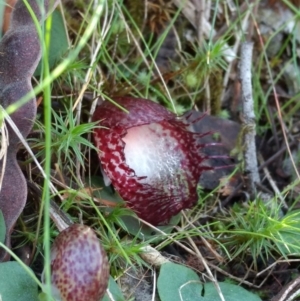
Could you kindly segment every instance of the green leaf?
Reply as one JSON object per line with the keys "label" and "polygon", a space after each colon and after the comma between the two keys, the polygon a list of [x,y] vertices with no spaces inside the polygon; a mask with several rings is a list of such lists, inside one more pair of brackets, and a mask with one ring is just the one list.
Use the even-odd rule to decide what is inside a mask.
{"label": "green leaf", "polygon": [[[192,269],[173,263],[165,263],[161,267],[157,285],[158,291],[161,301],[217,301],[221,300],[217,291],[213,283],[201,284],[199,277]],[[240,300],[241,296],[243,296],[243,301],[262,301],[259,297],[251,293],[237,285],[226,283],[218,283],[226,301],[233,301]]]}
{"label": "green leaf", "polygon": [[[109,283],[108,287],[111,294],[112,294],[115,301],[125,301],[125,299],[119,287],[111,276],[110,275]],[[111,300],[106,293],[102,300],[103,301],[109,301]]]}
{"label": "green leaf", "polygon": [[[133,235],[136,236],[142,240],[151,240],[151,243],[158,243],[165,239],[165,236],[161,235],[161,233],[153,228],[146,225],[141,224],[137,219],[131,216],[123,216],[122,218],[125,227],[124,230]],[[157,226],[157,228],[167,234],[169,234],[174,230],[174,226],[175,226],[179,223],[181,215],[179,214],[173,217],[172,217],[168,225],[164,226]]]}
{"label": "green leaf", "polygon": [[38,301],[38,288],[37,284],[34,279],[30,276],[18,262],[13,261],[0,264],[0,300],[5,301]]}
{"label": "green leaf", "polygon": [[277,247],[280,251],[283,256],[287,256],[291,254],[300,254],[299,238],[300,239],[300,210],[296,210],[288,213],[279,221],[281,226],[279,231],[274,235],[278,240],[275,241]]}
{"label": "green leaf", "polygon": [[[86,181],[90,183],[91,187],[95,188],[95,191],[93,192],[93,196],[97,198],[101,198],[115,203],[122,203],[124,202],[120,196],[114,191],[109,187],[105,185],[103,178],[98,176],[92,176],[86,179]],[[95,163],[101,165],[99,164],[101,163],[97,162]]]}
{"label": "green leaf", "polygon": [[[50,70],[51,69],[52,69],[65,53],[67,50],[69,46],[67,34],[62,14],[59,10],[55,10],[52,15],[52,22],[50,42],[50,49],[48,49],[49,55],[49,60],[48,58]],[[34,74],[36,76],[37,76],[41,75],[42,67],[41,68],[42,65],[41,60]]]}
{"label": "green leaf", "polygon": [[[0,20],[4,20],[4,14],[6,3],[7,2],[1,1],[0,2]],[[0,40],[2,37],[2,30],[0,30]],[[2,22],[1,25],[2,27],[2,23],[4,22],[0,21]]]}
{"label": "green leaf", "polygon": [[[158,291],[161,301],[177,301],[181,300],[180,293],[185,295],[182,295],[182,300],[188,301],[197,300],[201,300],[201,294],[203,287],[197,274],[192,270],[184,266],[172,263],[164,263],[161,267],[157,285]],[[181,286],[186,285],[183,287]]]}
{"label": "green leaf", "polygon": [[[243,300],[244,301],[261,301],[260,297],[248,291],[240,286],[237,285],[224,282],[220,282],[219,285],[224,297],[226,301],[232,301],[241,300],[241,295]],[[217,291],[213,283],[208,283],[204,285],[204,297],[198,300],[200,301],[216,301],[221,300]]]}
{"label": "green leaf", "polygon": [[0,242],[4,243],[6,234],[6,227],[4,217],[2,212],[0,209]]}

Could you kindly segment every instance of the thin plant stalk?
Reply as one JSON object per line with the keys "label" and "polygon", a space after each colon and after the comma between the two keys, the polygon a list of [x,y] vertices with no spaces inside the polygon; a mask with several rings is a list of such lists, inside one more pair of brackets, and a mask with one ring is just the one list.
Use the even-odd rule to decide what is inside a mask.
{"label": "thin plant stalk", "polygon": [[[50,190],[49,183],[51,168],[51,89],[49,83],[44,89],[44,113],[45,135],[45,159],[44,168],[46,176],[44,180],[42,200],[42,204],[44,208],[44,235],[43,239],[44,247],[44,265],[46,288],[46,299],[49,301],[51,300],[51,282],[50,259],[50,218],[49,214],[50,208]],[[45,79],[50,76],[50,72],[48,60],[48,51],[50,44],[51,29],[52,21],[51,15],[47,20],[45,25],[45,43],[43,43],[43,58],[42,56],[43,64],[43,74]]]}

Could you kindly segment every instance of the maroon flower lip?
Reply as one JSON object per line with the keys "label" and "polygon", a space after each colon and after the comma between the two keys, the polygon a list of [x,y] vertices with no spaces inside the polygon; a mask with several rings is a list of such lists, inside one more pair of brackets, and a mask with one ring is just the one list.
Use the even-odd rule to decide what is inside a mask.
{"label": "maroon flower lip", "polygon": [[100,128],[94,129],[94,140],[99,152],[99,157],[103,171],[120,195],[126,202],[127,206],[133,210],[142,219],[154,225],[164,224],[183,209],[190,208],[196,203],[198,198],[196,188],[202,171],[213,169],[205,164],[209,157],[200,151],[205,145],[201,144],[198,138],[209,133],[198,134],[193,132],[188,128],[192,122],[188,117],[178,117],[167,109],[151,100],[127,97],[120,97],[113,99],[130,113],[125,112],[110,102],[106,101],[97,108],[93,116],[93,121],[99,121]]}

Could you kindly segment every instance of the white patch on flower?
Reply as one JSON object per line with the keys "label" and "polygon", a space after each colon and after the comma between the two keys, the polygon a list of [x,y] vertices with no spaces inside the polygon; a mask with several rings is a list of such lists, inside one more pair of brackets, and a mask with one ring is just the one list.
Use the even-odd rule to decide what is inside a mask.
{"label": "white patch on flower", "polygon": [[116,149],[116,145],[110,142],[108,144],[108,148],[112,150],[115,150]]}
{"label": "white patch on flower", "polygon": [[112,153],[115,157],[119,158],[120,154],[119,152],[115,151],[112,152]]}
{"label": "white patch on flower", "polygon": [[136,176],[141,177],[146,176],[147,178],[143,180],[143,182],[154,185],[162,184],[167,185],[172,182],[172,178],[180,172],[181,168],[181,162],[185,157],[185,156],[178,146],[178,140],[170,135],[170,130],[166,129],[159,123],[153,123],[131,128],[127,130],[127,134],[122,138],[125,143],[124,153],[127,165],[135,171]]}
{"label": "white patch on flower", "polygon": [[110,183],[112,183],[110,179],[107,175],[102,166],[103,165],[100,165],[100,169],[102,173],[105,186],[108,186],[112,184]]}
{"label": "white patch on flower", "polygon": [[95,144],[96,144],[98,148],[101,148],[102,144],[102,142],[100,138],[99,139],[98,135],[94,135]]}

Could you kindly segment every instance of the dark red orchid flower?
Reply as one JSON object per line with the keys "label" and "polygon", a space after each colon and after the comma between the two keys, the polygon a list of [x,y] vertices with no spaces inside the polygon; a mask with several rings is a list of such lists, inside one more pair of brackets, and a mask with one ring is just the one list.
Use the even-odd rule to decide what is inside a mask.
{"label": "dark red orchid flower", "polygon": [[209,133],[198,134],[191,131],[190,126],[192,122],[188,116],[178,117],[167,109],[151,100],[127,97],[120,97],[113,100],[129,112],[128,113],[108,101],[103,102],[96,110],[93,116],[93,121],[98,121],[101,127],[94,129],[94,140],[99,152],[99,158],[105,175],[111,182],[120,195],[126,202],[128,207],[132,208],[140,218],[154,225],[158,225],[168,222],[170,218],[186,208],[191,208],[198,200],[196,188],[202,172],[211,169],[206,163],[209,157],[200,150],[206,146],[198,139]]}

